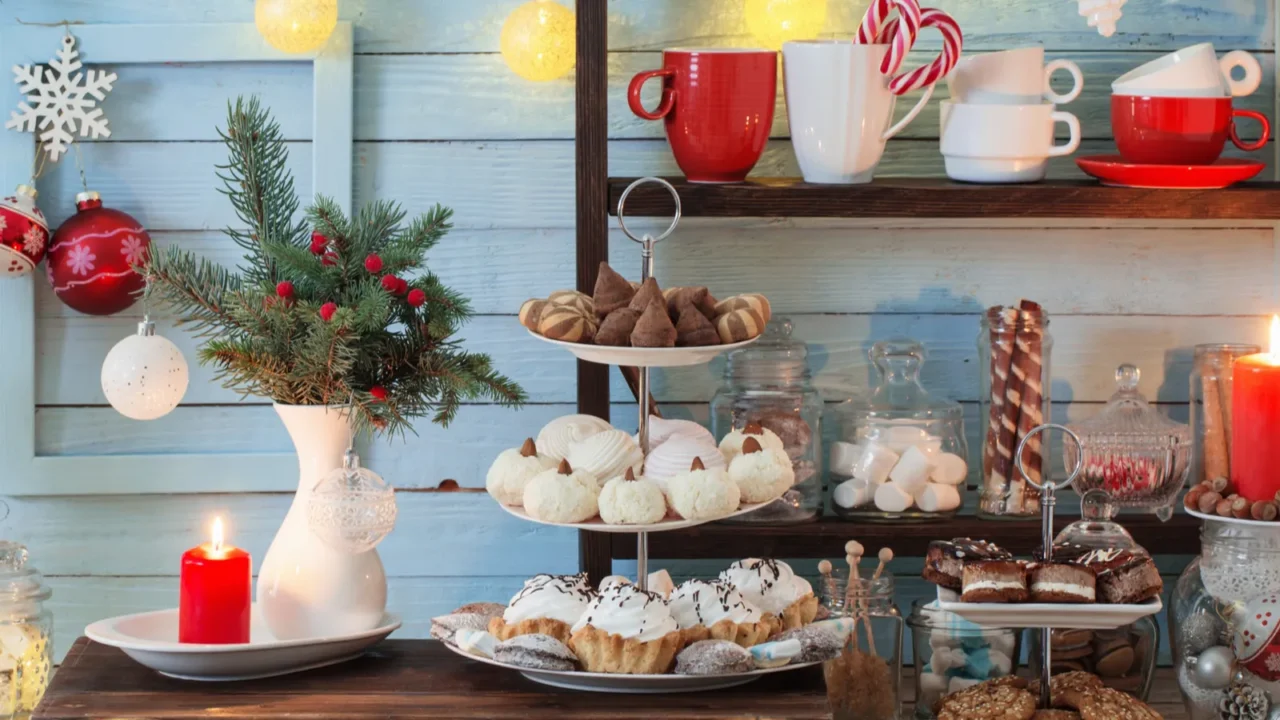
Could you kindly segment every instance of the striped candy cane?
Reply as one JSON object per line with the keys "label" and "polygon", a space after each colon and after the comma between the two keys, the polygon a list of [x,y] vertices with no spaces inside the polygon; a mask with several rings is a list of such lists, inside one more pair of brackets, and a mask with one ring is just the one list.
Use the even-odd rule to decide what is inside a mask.
{"label": "striped candy cane", "polygon": [[933,27],[938,29],[943,37],[943,52],[929,64],[893,78],[890,82],[890,90],[895,94],[900,96],[922,87],[933,85],[944,77],[954,68],[960,57],[963,45],[962,33],[956,21],[944,11],[932,8],[926,8],[921,11],[921,27]]}
{"label": "striped candy cane", "polygon": [[[916,0],[874,0],[868,8],[858,29],[856,44],[887,44],[891,47],[881,64],[881,73],[888,75],[892,75],[898,72],[915,42],[921,27],[921,10]],[[896,8],[899,16],[890,20],[888,16]]]}

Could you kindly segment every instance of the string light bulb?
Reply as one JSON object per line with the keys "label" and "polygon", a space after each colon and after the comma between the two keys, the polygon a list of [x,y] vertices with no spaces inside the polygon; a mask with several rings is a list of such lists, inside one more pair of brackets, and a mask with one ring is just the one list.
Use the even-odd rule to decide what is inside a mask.
{"label": "string light bulb", "polygon": [[338,20],[337,0],[257,0],[255,7],[255,22],[259,32],[270,45],[286,53],[299,54],[314,51],[325,45],[335,28]]}
{"label": "string light bulb", "polygon": [[505,62],[511,70],[524,79],[537,82],[544,82],[561,78],[573,69],[576,53],[576,27],[574,11],[552,0],[531,0],[512,11],[503,24],[500,36],[500,50]]}
{"label": "string light bulb", "polygon": [[816,38],[822,31],[827,18],[827,0],[745,0],[744,13],[748,29],[758,42],[770,49],[779,50],[786,41]]}

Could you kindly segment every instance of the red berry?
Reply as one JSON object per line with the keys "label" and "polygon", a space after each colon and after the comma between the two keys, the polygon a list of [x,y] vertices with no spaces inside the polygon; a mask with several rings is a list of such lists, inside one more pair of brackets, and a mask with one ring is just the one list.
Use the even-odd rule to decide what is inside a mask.
{"label": "red berry", "polygon": [[408,290],[408,283],[405,279],[398,278],[398,282],[396,291],[395,291],[397,295],[404,295]]}
{"label": "red berry", "polygon": [[331,320],[338,309],[337,303],[329,302],[322,305],[319,312],[323,320],[327,322]]}
{"label": "red berry", "polygon": [[393,275],[385,275],[381,278],[380,283],[384,290],[393,294],[398,294],[400,279]]}
{"label": "red berry", "polygon": [[276,285],[276,293],[280,298],[291,299],[294,295],[294,287],[291,281],[282,281]]}
{"label": "red berry", "polygon": [[369,391],[370,395],[380,401],[384,401],[388,398],[388,393],[387,389],[381,386],[372,386]]}
{"label": "red berry", "polygon": [[327,238],[317,231],[313,231],[311,238],[311,243],[310,250],[313,254],[320,255],[324,253],[328,246],[329,242]]}
{"label": "red berry", "polygon": [[416,288],[408,293],[407,300],[409,305],[415,308],[421,307],[426,302],[426,294],[422,289]]}
{"label": "red berry", "polygon": [[383,260],[376,254],[371,254],[364,260],[364,266],[367,271],[371,273],[377,273],[381,271],[383,267]]}
{"label": "red berry", "polygon": [[332,266],[336,264],[337,256],[334,252],[326,252],[322,258],[322,266]]}

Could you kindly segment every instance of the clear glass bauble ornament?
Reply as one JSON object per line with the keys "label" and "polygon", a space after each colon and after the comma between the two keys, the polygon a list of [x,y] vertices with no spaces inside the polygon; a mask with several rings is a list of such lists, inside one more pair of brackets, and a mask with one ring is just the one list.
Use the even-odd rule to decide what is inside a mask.
{"label": "clear glass bauble ornament", "polygon": [[393,487],[387,483],[376,473],[360,465],[359,457],[353,451],[347,451],[343,466],[325,475],[313,488],[308,507],[309,528],[326,544],[338,550],[353,554],[369,551],[378,545],[394,528],[397,515],[397,506]]}

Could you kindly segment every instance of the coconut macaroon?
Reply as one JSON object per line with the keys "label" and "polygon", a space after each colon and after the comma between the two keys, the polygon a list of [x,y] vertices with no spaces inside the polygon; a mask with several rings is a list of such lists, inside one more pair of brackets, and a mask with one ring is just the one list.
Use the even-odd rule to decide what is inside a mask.
{"label": "coconut macaroon", "polygon": [[532,478],[544,471],[556,466],[555,460],[537,452],[535,440],[531,438],[525,440],[523,447],[505,450],[499,454],[489,469],[486,478],[486,488],[490,495],[504,505],[518,507],[522,505],[525,487]]}
{"label": "coconut macaroon", "polygon": [[734,512],[740,504],[741,492],[737,484],[730,480],[726,471],[722,468],[707,469],[699,458],[694,458],[689,471],[669,478],[667,493],[672,508],[685,520],[709,520],[724,517]]}
{"label": "coconut macaroon", "polygon": [[642,525],[660,522],[666,515],[667,506],[665,497],[661,488],[643,477],[637,478],[629,466],[622,477],[616,477],[608,481],[601,491],[598,501],[600,518],[607,524],[629,524]]}
{"label": "coconut macaroon", "polygon": [[741,430],[733,429],[719,442],[719,448],[727,463],[731,463],[733,459],[742,453],[744,444],[748,437],[754,437],[763,448],[774,449],[785,452],[785,447],[783,442],[777,434],[757,422],[750,422]]}
{"label": "coconut macaroon", "polygon": [[579,523],[589,520],[598,514],[599,485],[593,475],[572,468],[567,460],[561,460],[558,467],[543,471],[530,480],[525,487],[522,503],[527,513],[534,519],[554,523]]}
{"label": "coconut macaroon", "polygon": [[742,452],[733,459],[728,468],[728,475],[738,486],[741,492],[741,501],[747,503],[761,503],[773,500],[779,497],[795,483],[795,473],[791,461],[784,450],[769,448],[763,448],[757,437],[748,435],[742,446]]}

